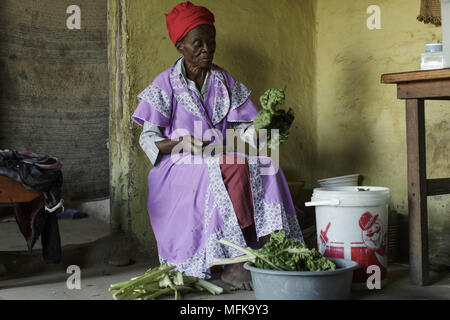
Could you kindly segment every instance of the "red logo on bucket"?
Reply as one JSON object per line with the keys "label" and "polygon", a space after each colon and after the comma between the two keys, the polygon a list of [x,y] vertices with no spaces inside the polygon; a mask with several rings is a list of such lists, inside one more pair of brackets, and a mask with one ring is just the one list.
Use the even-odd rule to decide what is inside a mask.
{"label": "red logo on bucket", "polygon": [[328,244],[328,239],[327,234],[331,224],[331,222],[329,222],[325,230],[321,230],[319,240],[319,252],[323,255],[325,252],[327,248]]}
{"label": "red logo on bucket", "polygon": [[368,276],[366,272],[367,267],[371,265],[378,265],[380,268],[382,281],[386,278],[387,266],[386,250],[387,246],[387,234],[383,229],[381,220],[377,214],[374,215],[369,212],[364,212],[359,219],[359,226],[361,229],[362,246],[357,247],[352,245],[351,252],[351,259],[359,263],[362,267],[361,269],[355,270],[353,277],[353,282],[365,282]]}
{"label": "red logo on bucket", "polygon": [[329,257],[340,258],[344,258],[344,251],[343,242],[329,242],[328,236],[327,235],[331,225],[331,222],[329,222],[326,227],[325,230],[321,230],[319,238],[319,252],[323,255]]}
{"label": "red logo on bucket", "polygon": [[366,282],[369,275],[366,272],[368,266],[372,265],[376,265],[380,267],[381,275],[381,280],[385,280],[387,273],[387,234],[383,229],[383,224],[378,214],[373,214],[367,211],[361,215],[358,222],[361,233],[361,240],[353,242],[347,243],[329,240],[327,235],[331,226],[331,222],[328,223],[325,229],[320,231],[318,247],[320,253],[328,257],[341,258],[350,259],[360,264],[361,268],[354,271],[353,278],[353,282]]}

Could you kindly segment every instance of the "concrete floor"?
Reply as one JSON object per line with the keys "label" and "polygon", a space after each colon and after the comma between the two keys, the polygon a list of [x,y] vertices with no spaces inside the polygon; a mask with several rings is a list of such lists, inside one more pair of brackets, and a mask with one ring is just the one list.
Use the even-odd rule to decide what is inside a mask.
{"label": "concrete floor", "polygon": [[[148,269],[148,264],[141,262],[125,267],[115,267],[107,265],[99,265],[81,270],[81,289],[68,290],[66,282],[70,275],[63,271],[50,272],[28,277],[18,278],[0,281],[0,299],[9,300],[112,300],[112,294],[108,290],[110,284],[121,282],[142,274]],[[361,300],[371,300],[378,299],[389,300],[393,299],[398,300],[411,299],[432,300],[430,299],[446,300],[450,299],[450,277],[449,272],[438,274],[432,272],[433,284],[425,287],[412,286],[409,282],[407,265],[391,264],[389,268],[389,284],[380,290],[364,291],[353,291],[350,299]],[[213,282],[225,288],[225,293],[217,296],[212,296],[206,293],[184,295],[185,300],[209,299],[214,300],[255,300],[254,292],[241,290],[230,292],[227,285],[218,280],[213,280]]]}
{"label": "concrete floor", "polygon": [[[60,220],[60,226],[62,242],[64,246],[63,253],[67,258],[66,264],[56,267],[42,268],[31,274],[21,274],[1,278],[2,270],[0,272],[0,299],[9,300],[23,299],[24,300],[112,300],[112,294],[108,290],[110,284],[128,280],[133,277],[143,274],[147,269],[157,264],[154,258],[143,256],[136,256],[134,264],[124,267],[115,267],[107,264],[107,257],[117,254],[112,248],[124,247],[125,252],[129,253],[133,250],[123,245],[123,239],[111,240],[103,237],[109,235],[109,226],[98,219],[90,218],[76,220]],[[388,284],[382,290],[362,291],[353,291],[350,299],[446,299],[450,299],[450,272],[431,273],[432,285],[424,287],[412,286],[409,281],[408,265],[395,263],[389,265],[388,274]],[[2,223],[0,227],[0,253],[10,250],[24,250],[25,243],[15,223]],[[248,291],[228,291],[229,287],[218,280],[213,281],[225,288],[225,293],[216,297],[205,293],[185,295],[184,299],[189,300],[205,299],[224,300],[255,300],[254,292]],[[66,267],[71,264],[78,264],[80,252],[84,259],[95,257],[95,263],[85,263],[81,260],[81,289],[68,290],[66,283],[70,274],[66,273]],[[33,257],[37,262],[41,257],[37,246]],[[27,254],[17,254],[17,263]],[[74,251],[73,244],[81,244]],[[32,260],[27,262],[31,265],[35,265]],[[0,269],[3,265],[0,260]]]}
{"label": "concrete floor", "polygon": [[[79,219],[59,219],[58,222],[62,246],[76,244],[88,243],[100,239],[110,234],[110,226],[99,219],[88,216],[90,217]],[[0,223],[0,251],[14,251],[27,250],[27,245],[25,240],[19,230],[16,221],[8,220],[9,222]],[[38,250],[42,248],[39,239],[34,246],[33,250]]]}

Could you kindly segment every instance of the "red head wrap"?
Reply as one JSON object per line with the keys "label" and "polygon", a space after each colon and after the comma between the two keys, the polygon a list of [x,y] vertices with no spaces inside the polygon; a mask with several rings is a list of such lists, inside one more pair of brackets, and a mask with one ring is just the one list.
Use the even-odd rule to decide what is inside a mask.
{"label": "red head wrap", "polygon": [[186,35],[189,31],[198,26],[204,24],[212,26],[214,30],[214,34],[216,31],[214,25],[214,15],[206,8],[201,6],[197,6],[188,1],[186,1],[175,6],[166,16],[166,22],[170,38],[174,45]]}

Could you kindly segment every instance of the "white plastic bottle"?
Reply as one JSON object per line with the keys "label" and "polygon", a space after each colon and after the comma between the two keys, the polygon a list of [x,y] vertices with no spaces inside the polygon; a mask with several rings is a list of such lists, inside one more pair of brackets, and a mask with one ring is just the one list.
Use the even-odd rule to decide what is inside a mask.
{"label": "white plastic bottle", "polygon": [[443,52],[442,50],[443,46],[439,43],[434,43],[436,44],[426,44],[425,49],[426,52],[421,55],[421,70],[426,70],[439,69],[443,68],[444,64]]}

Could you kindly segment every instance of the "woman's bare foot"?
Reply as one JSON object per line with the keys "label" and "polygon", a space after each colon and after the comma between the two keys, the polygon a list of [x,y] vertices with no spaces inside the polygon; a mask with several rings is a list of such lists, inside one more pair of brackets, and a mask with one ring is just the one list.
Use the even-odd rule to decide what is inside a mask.
{"label": "woman's bare foot", "polygon": [[259,238],[259,243],[260,247],[263,247],[266,243],[270,241],[270,234],[267,235]]}
{"label": "woman's bare foot", "polygon": [[237,263],[233,264],[225,265],[224,269],[221,276],[221,280],[224,282],[240,289],[249,290],[253,290],[253,287],[251,279],[251,275],[249,271],[243,268],[244,263]]}

